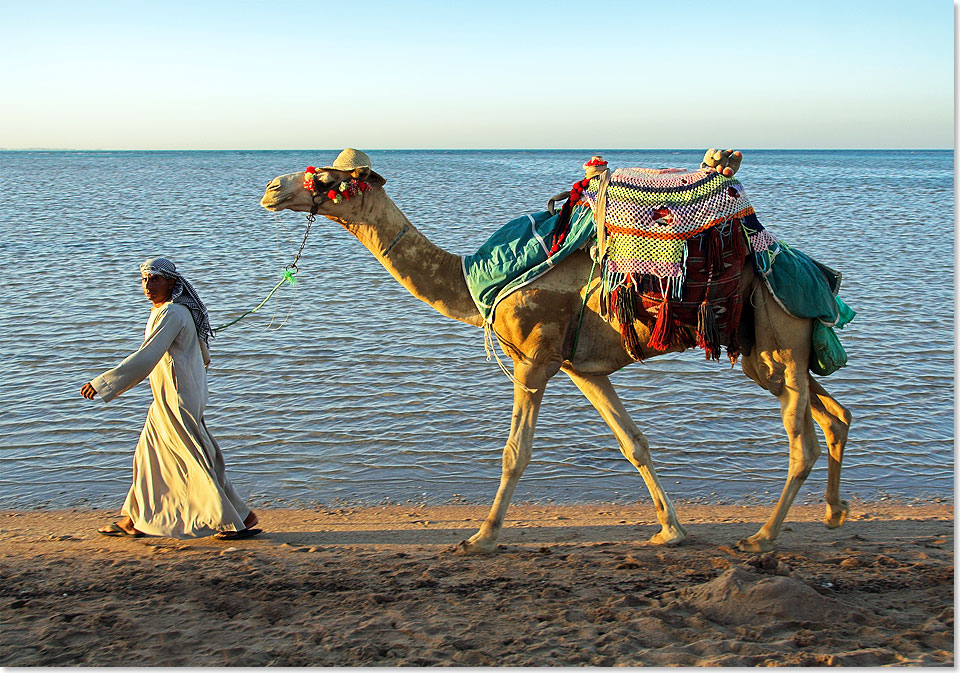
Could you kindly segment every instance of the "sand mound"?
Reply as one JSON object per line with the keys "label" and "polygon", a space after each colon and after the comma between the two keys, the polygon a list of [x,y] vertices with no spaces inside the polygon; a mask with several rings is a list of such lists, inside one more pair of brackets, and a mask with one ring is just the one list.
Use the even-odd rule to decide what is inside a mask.
{"label": "sand mound", "polygon": [[[791,577],[760,575],[738,566],[729,569],[718,577],[701,585],[674,592],[676,597],[714,622],[729,625],[767,623],[771,620],[813,624],[834,623],[838,620],[850,620],[856,611],[838,600],[822,595],[806,584]],[[864,615],[856,614],[858,622],[864,622]]]}

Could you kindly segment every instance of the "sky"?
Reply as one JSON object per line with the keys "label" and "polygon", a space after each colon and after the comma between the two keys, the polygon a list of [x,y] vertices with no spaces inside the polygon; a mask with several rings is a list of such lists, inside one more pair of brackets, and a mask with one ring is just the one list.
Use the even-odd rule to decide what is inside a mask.
{"label": "sky", "polygon": [[301,149],[353,147],[372,149],[625,148],[954,148],[954,0],[809,0],[805,2],[685,0],[579,2],[422,0],[379,2],[205,0],[146,2],[0,0],[0,149]]}

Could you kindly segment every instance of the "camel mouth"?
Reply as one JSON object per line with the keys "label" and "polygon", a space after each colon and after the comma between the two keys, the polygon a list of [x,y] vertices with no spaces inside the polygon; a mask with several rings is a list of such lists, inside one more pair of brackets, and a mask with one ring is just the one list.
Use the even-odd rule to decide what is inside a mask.
{"label": "camel mouth", "polygon": [[281,201],[271,195],[267,194],[260,200],[260,205],[268,211],[275,212],[282,210]]}
{"label": "camel mouth", "polygon": [[264,208],[272,212],[278,211],[284,208],[283,204],[291,200],[291,195],[283,189],[283,185],[280,179],[276,179],[268,184],[264,194],[260,201],[260,205]]}

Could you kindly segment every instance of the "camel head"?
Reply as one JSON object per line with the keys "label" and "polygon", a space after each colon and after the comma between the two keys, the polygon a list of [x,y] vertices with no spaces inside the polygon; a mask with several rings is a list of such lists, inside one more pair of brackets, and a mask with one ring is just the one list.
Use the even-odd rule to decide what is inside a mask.
{"label": "camel head", "polygon": [[369,158],[365,153],[349,148],[342,151],[332,165],[321,168],[309,167],[303,172],[287,174],[277,177],[268,184],[260,205],[271,211],[290,210],[322,215],[337,220],[350,220],[352,213],[358,212],[371,191],[379,191],[386,182],[384,178],[372,170]]}

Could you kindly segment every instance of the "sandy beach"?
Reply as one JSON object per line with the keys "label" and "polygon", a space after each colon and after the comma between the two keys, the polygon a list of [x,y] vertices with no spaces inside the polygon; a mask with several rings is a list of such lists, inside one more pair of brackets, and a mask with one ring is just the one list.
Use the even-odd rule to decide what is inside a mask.
{"label": "sandy beach", "polygon": [[94,531],[118,513],[84,510],[0,511],[0,664],[7,666],[622,666],[887,665],[952,666],[954,661],[953,504],[857,503],[844,527],[830,531],[821,524],[822,506],[794,506],[775,552],[756,556],[736,551],[735,541],[754,532],[768,513],[766,506],[677,505],[691,538],[673,549],[642,544],[657,529],[650,505],[512,506],[497,555],[470,558],[452,552],[455,543],[473,533],[488,509],[483,506],[419,506],[261,511],[262,537],[240,541],[105,538]]}

